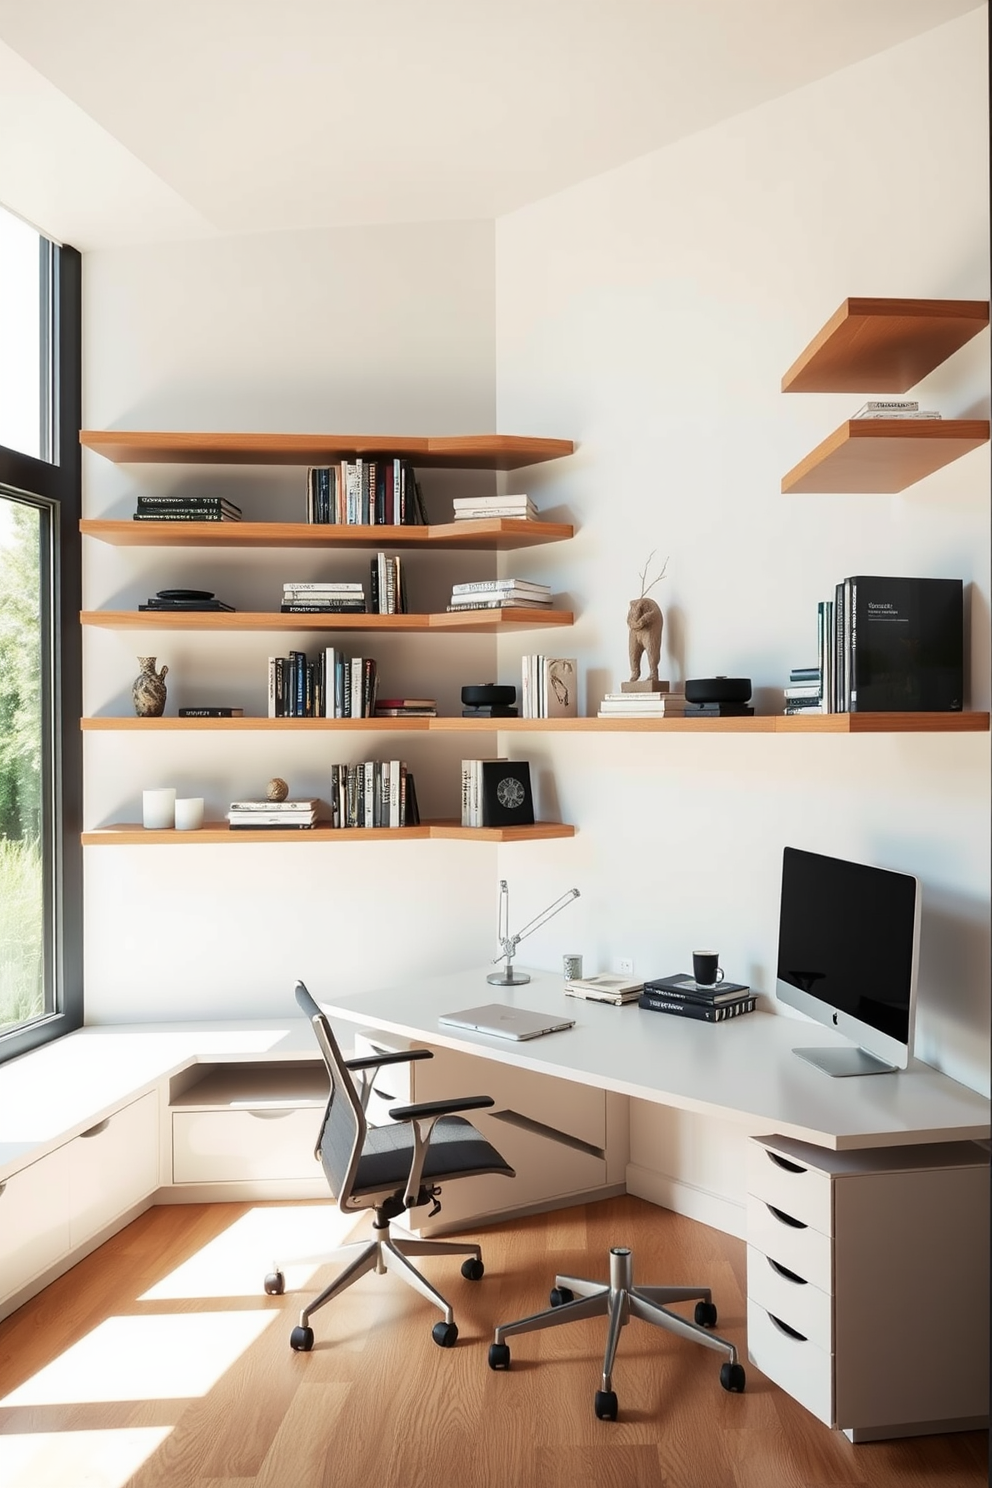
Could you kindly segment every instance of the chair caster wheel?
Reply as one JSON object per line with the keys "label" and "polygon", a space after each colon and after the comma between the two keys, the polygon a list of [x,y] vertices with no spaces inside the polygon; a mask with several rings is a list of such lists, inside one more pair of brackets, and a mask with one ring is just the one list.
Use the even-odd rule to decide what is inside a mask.
{"label": "chair caster wheel", "polygon": [[612,1391],[596,1391],[594,1406],[596,1417],[601,1420],[616,1420],[618,1416],[618,1403],[616,1394]]}
{"label": "chair caster wheel", "polygon": [[299,1352],[308,1352],[312,1350],[314,1341],[314,1332],[309,1326],[296,1326],[292,1331],[290,1338],[290,1345],[293,1350]]}
{"label": "chair caster wheel", "polygon": [[461,1265],[461,1273],[464,1278],[473,1281],[478,1281],[483,1277],[485,1269],[482,1260],[478,1258],[470,1258]]}
{"label": "chair caster wheel", "polygon": [[264,1290],[267,1295],[277,1296],[283,1294],[285,1290],[285,1279],[284,1274],[280,1271],[275,1271],[267,1274],[264,1280]]}
{"label": "chair caster wheel", "polygon": [[695,1306],[694,1317],[696,1324],[707,1328],[711,1328],[716,1326],[718,1316],[716,1306],[710,1302],[701,1301]]}
{"label": "chair caster wheel", "polygon": [[553,1307],[558,1307],[566,1304],[574,1300],[574,1293],[571,1289],[563,1287],[560,1288],[556,1287],[550,1292],[550,1305]]}
{"label": "chair caster wheel", "polygon": [[494,1343],[489,1346],[488,1361],[490,1369],[497,1371],[504,1371],[510,1368],[510,1350],[506,1344]]}
{"label": "chair caster wheel", "polygon": [[458,1334],[457,1326],[453,1323],[439,1322],[432,1328],[432,1338],[437,1345],[443,1348],[450,1348],[454,1346],[457,1340]]}
{"label": "chair caster wheel", "polygon": [[746,1377],[744,1368],[740,1364],[727,1362],[722,1365],[720,1373],[720,1383],[725,1390],[732,1393],[743,1393],[745,1389]]}

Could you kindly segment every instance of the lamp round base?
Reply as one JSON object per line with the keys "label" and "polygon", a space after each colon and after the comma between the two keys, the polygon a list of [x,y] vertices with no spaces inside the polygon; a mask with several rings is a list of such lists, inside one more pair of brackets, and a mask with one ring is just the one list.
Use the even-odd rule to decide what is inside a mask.
{"label": "lamp round base", "polygon": [[531,981],[530,974],[511,969],[507,971],[495,972],[488,975],[486,979],[489,984],[505,987],[523,985]]}

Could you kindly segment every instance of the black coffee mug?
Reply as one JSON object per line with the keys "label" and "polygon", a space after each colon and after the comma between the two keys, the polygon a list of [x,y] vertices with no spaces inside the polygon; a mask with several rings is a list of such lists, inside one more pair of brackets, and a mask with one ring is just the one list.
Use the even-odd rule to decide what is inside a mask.
{"label": "black coffee mug", "polygon": [[693,956],[693,973],[694,979],[698,985],[709,987],[719,984],[724,978],[724,972],[719,966],[719,954],[714,951],[694,951]]}

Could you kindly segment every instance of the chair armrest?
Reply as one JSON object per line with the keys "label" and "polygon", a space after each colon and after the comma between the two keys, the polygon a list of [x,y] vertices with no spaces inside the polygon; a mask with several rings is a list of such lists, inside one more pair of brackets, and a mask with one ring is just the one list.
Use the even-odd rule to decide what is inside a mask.
{"label": "chair armrest", "polygon": [[438,1117],[448,1114],[477,1109],[490,1108],[495,1105],[495,1100],[487,1095],[486,1096],[465,1097],[393,1107],[389,1109],[389,1116],[396,1121],[411,1121],[426,1117]]}
{"label": "chair armrest", "polygon": [[397,1051],[353,1058],[343,1061],[348,1070],[361,1070],[400,1063],[433,1058],[433,1052],[428,1049],[414,1049],[407,1051]]}

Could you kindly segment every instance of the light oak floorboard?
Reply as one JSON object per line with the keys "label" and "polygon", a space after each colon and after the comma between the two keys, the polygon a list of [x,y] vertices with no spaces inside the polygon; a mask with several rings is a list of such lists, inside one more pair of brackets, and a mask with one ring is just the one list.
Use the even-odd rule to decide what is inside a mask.
{"label": "light oak floorboard", "polygon": [[[248,1205],[163,1206],[149,1211],[0,1325],[0,1488],[57,1488],[70,1443],[80,1482],[96,1488],[431,1488],[508,1488],[866,1488],[976,1488],[987,1481],[988,1441],[984,1432],[854,1446],[819,1423],[745,1360],[745,1249],[741,1242],[629,1196],[525,1219],[474,1234],[482,1243],[487,1275],[474,1285],[460,1277],[459,1259],[428,1259],[423,1269],[454,1306],[460,1337],[454,1350],[437,1349],[429,1333],[440,1313],[392,1276],[368,1275],[314,1316],[315,1347],[310,1354],[293,1354],[287,1339],[301,1306],[335,1271],[324,1266],[299,1294],[266,1298],[260,1285],[271,1258],[258,1256],[258,1290],[244,1295],[144,1297],[147,1291],[256,1207]],[[620,1243],[634,1249],[634,1284],[709,1284],[720,1311],[718,1331],[737,1344],[749,1376],[744,1396],[727,1395],[719,1385],[720,1356],[634,1320],[623,1330],[612,1376],[621,1411],[617,1423],[596,1421],[592,1400],[600,1382],[606,1333],[604,1318],[511,1338],[512,1368],[497,1375],[486,1364],[493,1326],[544,1308],[556,1273],[607,1280],[609,1247]],[[174,1391],[153,1399],[106,1399],[98,1366],[72,1379],[72,1349],[91,1347],[93,1331],[122,1319],[148,1325],[151,1340],[159,1319],[189,1319],[195,1329],[207,1315],[221,1335],[227,1324],[256,1329],[249,1345],[221,1358],[217,1374],[200,1393],[174,1393],[184,1376],[173,1360],[165,1376]],[[135,1356],[135,1377],[155,1362]],[[24,1404],[9,1398],[29,1381]]]}

